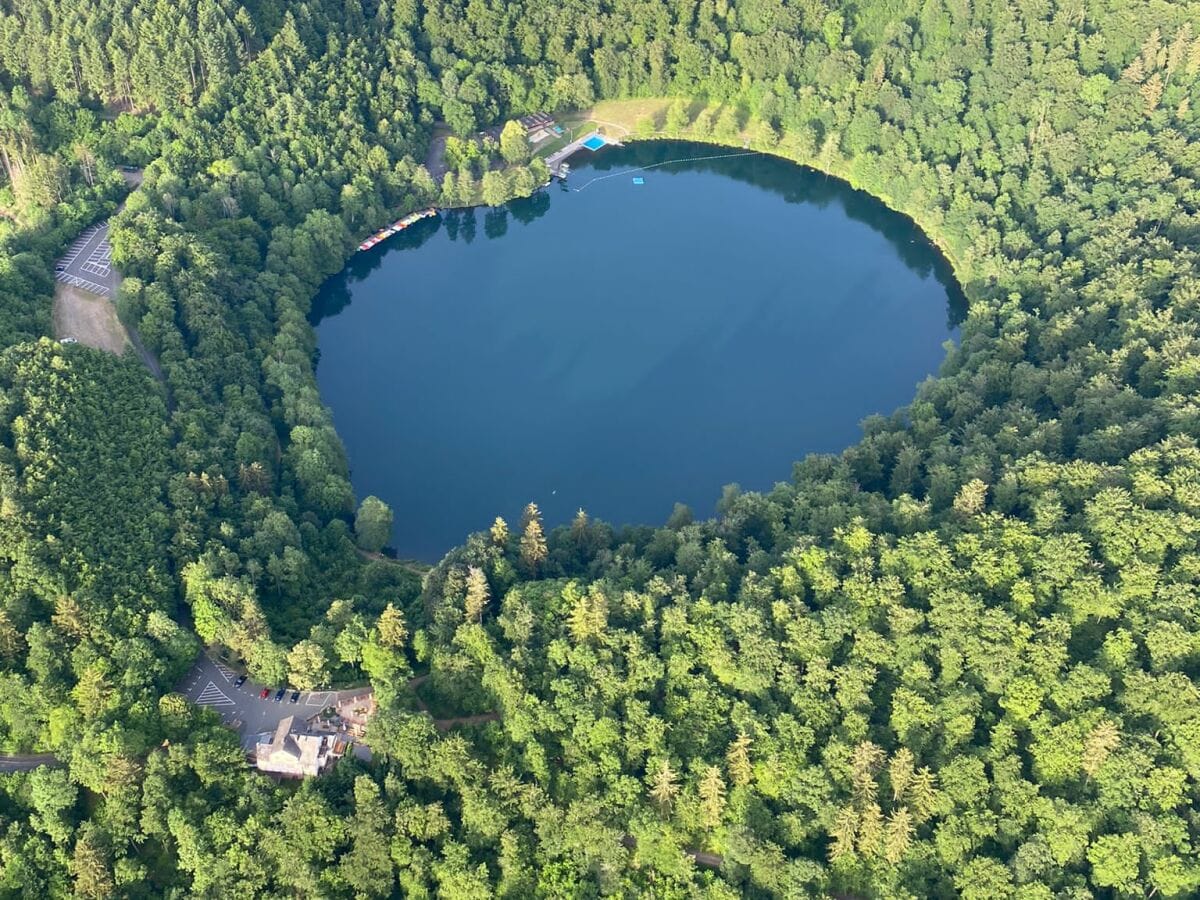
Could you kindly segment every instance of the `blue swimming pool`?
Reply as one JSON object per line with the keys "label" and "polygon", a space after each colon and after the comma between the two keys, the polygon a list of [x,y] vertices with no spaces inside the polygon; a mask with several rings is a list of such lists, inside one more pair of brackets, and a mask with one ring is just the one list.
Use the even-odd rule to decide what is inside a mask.
{"label": "blue swimming pool", "polygon": [[583,146],[592,151],[596,151],[605,146],[606,142],[604,138],[598,134],[594,134],[588,138],[583,142]]}

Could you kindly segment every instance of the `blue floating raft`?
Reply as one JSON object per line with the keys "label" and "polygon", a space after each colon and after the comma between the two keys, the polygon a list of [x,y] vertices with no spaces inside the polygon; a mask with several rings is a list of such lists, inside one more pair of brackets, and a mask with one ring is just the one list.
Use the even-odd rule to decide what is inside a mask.
{"label": "blue floating raft", "polygon": [[644,185],[644,178],[639,176],[632,179],[634,185]]}

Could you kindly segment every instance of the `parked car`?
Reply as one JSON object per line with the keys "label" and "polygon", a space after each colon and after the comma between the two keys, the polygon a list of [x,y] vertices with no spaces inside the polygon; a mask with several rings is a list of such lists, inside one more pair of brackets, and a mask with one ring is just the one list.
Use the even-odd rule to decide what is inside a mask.
{"label": "parked car", "polygon": [[281,702],[286,693],[286,689],[281,687],[276,693],[274,697],[274,702]]}
{"label": "parked car", "polygon": [[259,695],[260,699],[265,699],[269,696],[270,692],[269,688],[264,687],[261,691]]}
{"label": "parked car", "polygon": [[248,679],[248,675],[244,674],[236,678],[235,685],[237,687],[241,687]]}
{"label": "parked car", "polygon": [[301,691],[294,691],[291,696],[290,702],[294,704],[298,702],[301,695]]}

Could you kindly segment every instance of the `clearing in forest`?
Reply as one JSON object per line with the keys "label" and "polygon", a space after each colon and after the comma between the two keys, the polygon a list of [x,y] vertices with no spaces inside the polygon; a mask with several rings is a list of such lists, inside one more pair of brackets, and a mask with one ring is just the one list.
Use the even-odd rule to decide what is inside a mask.
{"label": "clearing in forest", "polygon": [[[575,129],[577,135],[587,134],[587,130],[598,130],[610,137],[621,139],[632,136],[641,120],[648,119],[655,122],[655,130],[659,129],[672,99],[659,97],[599,102],[589,109],[562,115],[559,119]],[[586,129],[580,126],[595,126]]]}
{"label": "clearing in forest", "polygon": [[58,283],[56,287],[53,309],[53,315],[55,336],[60,339],[73,338],[85,345],[121,355],[129,343],[128,336],[118,318],[114,304],[105,298],[94,295],[74,286]]}

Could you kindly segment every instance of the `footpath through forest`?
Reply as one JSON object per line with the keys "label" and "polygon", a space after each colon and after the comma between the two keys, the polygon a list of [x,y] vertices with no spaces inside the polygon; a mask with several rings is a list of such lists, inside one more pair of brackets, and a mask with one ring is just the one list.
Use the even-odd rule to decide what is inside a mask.
{"label": "footpath through forest", "polygon": [[40,754],[0,754],[0,773],[26,772],[43,767],[61,767],[65,764],[52,753],[44,753]]}

